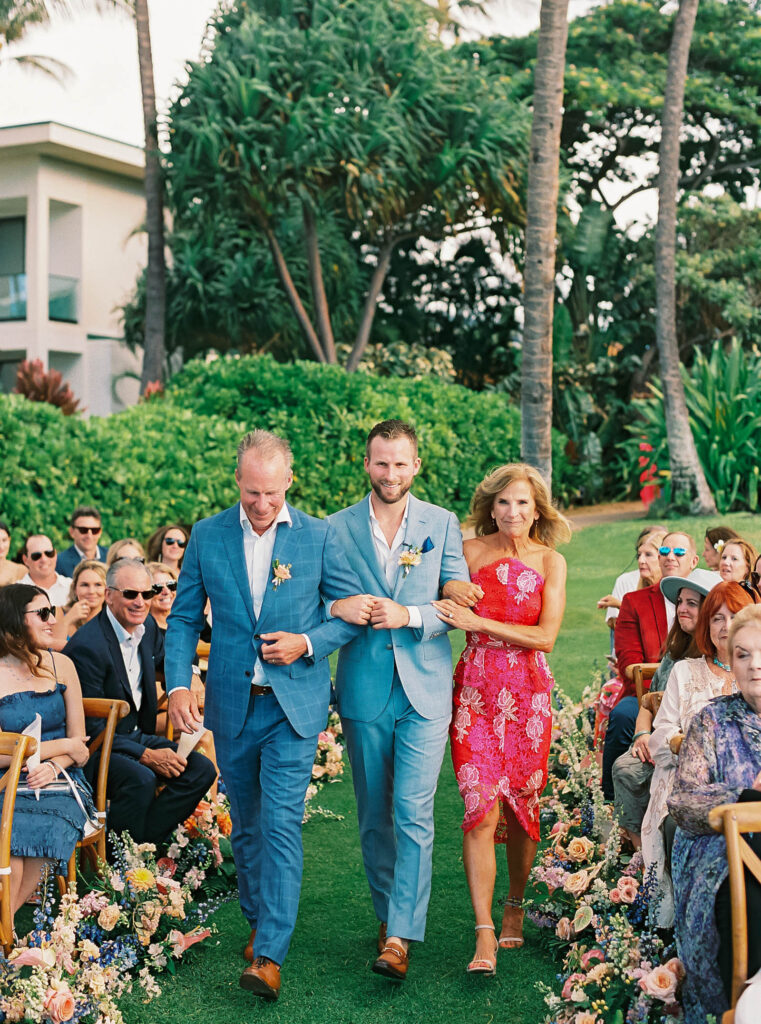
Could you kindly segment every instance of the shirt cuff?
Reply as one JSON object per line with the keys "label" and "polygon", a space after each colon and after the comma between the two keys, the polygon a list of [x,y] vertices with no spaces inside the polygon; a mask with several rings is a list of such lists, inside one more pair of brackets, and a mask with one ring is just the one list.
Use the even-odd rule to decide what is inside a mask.
{"label": "shirt cuff", "polygon": [[313,656],[313,647],[309,637],[307,634],[301,634],[307,645],[307,649],[306,656],[311,657]]}
{"label": "shirt cuff", "polygon": [[421,609],[416,606],[405,606],[409,615],[409,620],[408,627],[416,629],[422,628],[423,623]]}

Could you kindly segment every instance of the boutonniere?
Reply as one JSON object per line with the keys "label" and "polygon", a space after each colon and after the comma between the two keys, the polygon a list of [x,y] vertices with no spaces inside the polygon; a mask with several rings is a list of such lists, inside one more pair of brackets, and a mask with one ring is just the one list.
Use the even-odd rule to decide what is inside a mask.
{"label": "boutonniere", "polygon": [[412,568],[420,564],[422,554],[428,552],[434,548],[434,544],[428,536],[421,546],[416,546],[406,543],[402,544],[405,549],[399,556],[398,565],[402,568],[405,579]]}
{"label": "boutonniere", "polygon": [[277,558],[272,563],[273,576],[271,582],[275,590],[284,582],[291,579],[291,571],[292,564],[282,564]]}

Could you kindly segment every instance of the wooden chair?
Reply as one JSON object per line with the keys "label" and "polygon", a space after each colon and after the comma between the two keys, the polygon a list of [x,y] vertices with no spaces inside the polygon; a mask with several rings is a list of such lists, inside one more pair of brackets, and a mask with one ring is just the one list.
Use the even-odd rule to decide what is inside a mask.
{"label": "wooden chair", "polygon": [[641,706],[646,691],[643,683],[651,681],[660,663],[641,663],[632,666],[632,677],[635,685],[636,695]]}
{"label": "wooden chair", "polygon": [[94,794],[96,811],[100,826],[96,831],[78,841],[68,863],[66,878],[58,875],[58,883],[61,893],[76,882],[77,851],[82,851],[92,864],[97,864],[97,859],[106,861],[106,832],[107,786],[108,774],[114,738],[118,721],[126,716],[131,709],[126,701],[104,698],[83,698],[85,717],[105,719],[105,728],[88,744],[91,756],[100,750],[100,758]]}
{"label": "wooden chair", "polygon": [[734,1024],[734,1009],[747,980],[748,958],[747,909],[746,901],[745,866],[761,884],[761,860],[742,837],[742,833],[761,832],[761,803],[720,804],[710,812],[709,823],[715,831],[723,833],[726,841],[731,903],[733,964],[731,1009],[723,1015],[722,1024]]}
{"label": "wooden chair", "polygon": [[662,702],[664,694],[662,691],[656,691],[654,692],[646,691],[643,695],[639,705],[652,713],[653,717],[656,716]]}
{"label": "wooden chair", "polygon": [[10,873],[10,849],[13,815],[19,778],[23,763],[28,756],[35,752],[37,744],[31,737],[3,731],[0,735],[0,755],[10,758],[10,764],[0,778],[0,790],[3,794],[2,814],[0,818],[0,940],[5,956],[9,953],[13,946],[13,920],[11,912]]}

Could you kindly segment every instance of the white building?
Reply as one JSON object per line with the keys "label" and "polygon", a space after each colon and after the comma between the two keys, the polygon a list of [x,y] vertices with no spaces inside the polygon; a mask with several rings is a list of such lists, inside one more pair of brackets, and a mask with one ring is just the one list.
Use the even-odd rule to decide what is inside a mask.
{"label": "white building", "polygon": [[59,369],[89,414],[105,415],[137,400],[138,383],[128,375],[140,371],[140,361],[123,345],[117,307],[128,297],[146,260],[146,242],[141,227],[145,220],[143,149],[52,122],[0,127],[0,392],[12,390],[19,361],[40,358],[47,369]]}

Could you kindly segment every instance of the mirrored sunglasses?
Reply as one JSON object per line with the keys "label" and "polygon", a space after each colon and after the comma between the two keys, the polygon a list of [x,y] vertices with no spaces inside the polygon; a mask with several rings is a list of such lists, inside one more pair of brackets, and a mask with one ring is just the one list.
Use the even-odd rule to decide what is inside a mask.
{"label": "mirrored sunglasses", "polygon": [[663,556],[667,556],[673,549],[674,556],[681,557],[687,553],[687,549],[683,547],[677,547],[661,546],[658,550],[659,554]]}
{"label": "mirrored sunglasses", "polygon": [[166,538],[165,536],[163,543],[170,546],[178,545],[179,547],[184,549],[186,547],[187,541],[174,538]]}

